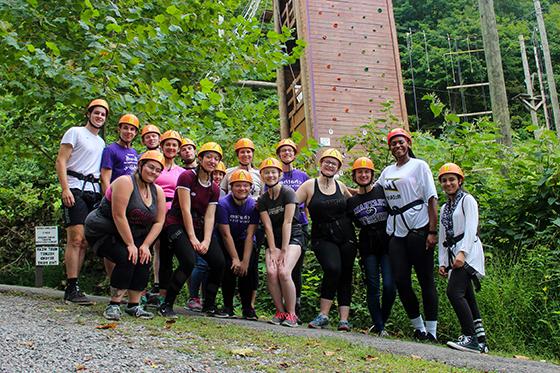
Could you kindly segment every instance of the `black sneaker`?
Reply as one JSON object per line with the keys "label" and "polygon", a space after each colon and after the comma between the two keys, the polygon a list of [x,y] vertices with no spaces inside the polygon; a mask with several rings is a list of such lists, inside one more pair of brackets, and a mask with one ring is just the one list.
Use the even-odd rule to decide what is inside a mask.
{"label": "black sneaker", "polygon": [[439,344],[439,342],[435,336],[428,332],[427,334],[426,332],[426,340],[431,343],[438,344]]}
{"label": "black sneaker", "polygon": [[178,318],[178,316],[173,309],[173,307],[169,304],[164,302],[159,306],[158,310],[158,314],[163,317],[167,318],[176,319]]}
{"label": "black sneaker", "polygon": [[481,353],[485,354],[489,353],[489,349],[486,343],[484,342],[480,342],[478,343],[480,352]]}
{"label": "black sneaker", "polygon": [[228,318],[235,318],[235,314],[233,308],[229,307],[224,307],[222,311],[223,314],[227,315]]}
{"label": "black sneaker", "polygon": [[247,310],[243,310],[243,318],[247,320],[251,320],[255,321],[258,320],[258,317],[254,308],[251,308]]}
{"label": "black sneaker", "polygon": [[447,342],[447,345],[452,348],[457,350],[475,353],[481,353],[479,345],[475,337],[471,336],[463,336],[462,334],[456,342],[451,341]]}
{"label": "black sneaker", "polygon": [[66,288],[64,296],[64,300],[66,304],[70,304],[87,305],[87,306],[96,304],[92,301],[82,292],[81,292],[78,286],[72,288],[68,287]]}
{"label": "black sneaker", "polygon": [[423,331],[417,329],[414,331],[413,338],[419,341],[424,341],[428,339],[427,333]]}
{"label": "black sneaker", "polygon": [[202,312],[206,314],[207,316],[211,317],[222,318],[226,318],[230,317],[228,314],[223,311],[219,310],[214,306],[211,306],[203,308]]}

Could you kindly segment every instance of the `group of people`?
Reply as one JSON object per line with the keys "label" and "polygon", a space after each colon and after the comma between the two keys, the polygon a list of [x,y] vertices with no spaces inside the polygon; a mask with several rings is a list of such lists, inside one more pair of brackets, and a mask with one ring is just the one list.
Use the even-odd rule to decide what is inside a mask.
{"label": "group of people", "polygon": [[[266,280],[276,311],[269,323],[291,327],[298,327],[304,253],[308,247],[314,252],[323,272],[320,294],[320,312],[308,325],[311,329],[329,326],[329,313],[336,296],[339,315],[338,331],[350,331],[349,321],[354,263],[358,252],[367,288],[367,303],[373,324],[369,331],[383,337],[397,293],[411,322],[416,339],[437,341],[438,300],[434,277],[434,251],[437,244],[439,253],[439,274],[448,278],[447,295],[459,319],[463,336],[447,343],[452,348],[474,352],[487,352],[485,334],[474,293],[484,275],[484,257],[478,233],[478,209],[475,199],[463,189],[464,174],[458,165],[447,163],[439,171],[439,181],[448,199],[441,209],[438,225],[437,192],[428,163],[414,157],[410,133],[399,128],[390,131],[387,138],[389,149],[396,162],[384,169],[376,181],[374,163],[366,157],[357,158],[352,166],[352,179],[358,188],[349,188],[336,177],[344,163],[340,152],[332,147],[323,151],[318,159],[319,176],[312,178],[292,166],[299,148],[291,139],[281,140],[276,147],[276,157],[266,158],[256,170],[253,166],[254,143],[244,137],[235,143],[234,148],[239,164],[227,169],[222,162],[223,151],[219,143],[209,142],[199,146],[172,130],[162,133],[155,125],[145,124],[141,131],[142,143],[147,149],[139,156],[131,144],[140,131],[139,118],[127,113],[118,120],[118,141],[106,147],[98,134],[110,113],[106,100],[97,99],[88,104],[86,125],[69,129],[62,139],[56,165],[61,187],[67,239],[65,262],[67,279],[64,301],[80,304],[92,304],[78,286],[78,278],[88,244],[103,259],[110,282],[111,299],[104,312],[106,319],[118,320],[122,317],[121,301],[127,296],[126,313],[139,318],[151,318],[155,315],[145,309],[144,302],[155,302],[159,316],[177,318],[174,307],[178,295],[188,280],[190,297],[186,307],[217,317],[233,317],[235,289],[240,295],[243,318],[257,320],[254,303],[259,279],[259,246],[265,246]],[[413,267],[421,289],[425,321],[420,312],[419,302],[412,285]],[[224,309],[216,308],[216,295],[221,287]],[[146,294],[152,267],[154,287]]]}

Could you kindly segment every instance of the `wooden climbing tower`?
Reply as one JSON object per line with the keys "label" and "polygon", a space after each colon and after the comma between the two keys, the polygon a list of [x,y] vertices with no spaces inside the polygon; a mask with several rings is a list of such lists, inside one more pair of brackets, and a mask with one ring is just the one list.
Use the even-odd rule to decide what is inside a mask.
{"label": "wooden climbing tower", "polygon": [[[358,127],[369,122],[373,118],[383,116],[380,112],[381,104],[389,100],[394,101],[393,112],[408,126],[398,47],[391,0],[274,0],[274,18],[277,31],[285,26],[293,29],[294,39],[305,40],[305,50],[301,58],[293,64],[278,71],[277,80],[280,108],[282,137],[287,137],[296,131],[302,134],[306,142],[308,138],[314,138],[323,146],[337,146],[339,137],[349,134],[355,134]],[[286,47],[290,50],[297,46],[295,40]]]}

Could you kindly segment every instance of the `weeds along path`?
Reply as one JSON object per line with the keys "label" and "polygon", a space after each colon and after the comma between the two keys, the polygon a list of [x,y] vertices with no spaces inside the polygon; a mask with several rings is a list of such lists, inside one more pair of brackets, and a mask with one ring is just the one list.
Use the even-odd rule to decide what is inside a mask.
{"label": "weeds along path", "polygon": [[0,308],[4,311],[0,323],[0,348],[3,352],[0,367],[1,372],[30,371],[219,371],[333,370],[350,371],[380,370],[403,371],[419,370],[434,371],[449,370],[449,366],[468,370],[510,372],[560,372],[560,367],[550,363],[460,352],[441,346],[374,337],[356,333],[343,333],[330,330],[311,330],[303,327],[291,328],[270,325],[266,323],[234,319],[221,320],[202,317],[181,317],[178,323],[167,323],[161,317],[148,321],[135,320],[125,315],[118,324],[111,324],[100,315],[108,299],[96,296],[97,306],[92,307],[68,306],[62,304],[62,291],[0,285]]}

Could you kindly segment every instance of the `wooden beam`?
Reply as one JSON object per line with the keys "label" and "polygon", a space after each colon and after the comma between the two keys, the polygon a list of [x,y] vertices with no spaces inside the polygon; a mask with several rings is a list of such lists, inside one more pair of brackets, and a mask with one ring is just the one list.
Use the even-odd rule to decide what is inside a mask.
{"label": "wooden beam", "polygon": [[467,117],[476,116],[491,115],[492,113],[492,111],[485,111],[481,112],[477,112],[469,113],[457,114],[458,117]]}
{"label": "wooden beam", "polygon": [[240,86],[252,88],[274,89],[278,88],[277,87],[277,83],[273,82],[260,81],[248,80],[240,80],[235,83],[235,84]]}
{"label": "wooden beam", "polygon": [[476,87],[489,86],[489,82],[484,82],[482,83],[477,83],[460,85],[452,86],[448,86],[447,89],[456,89],[471,88]]}

